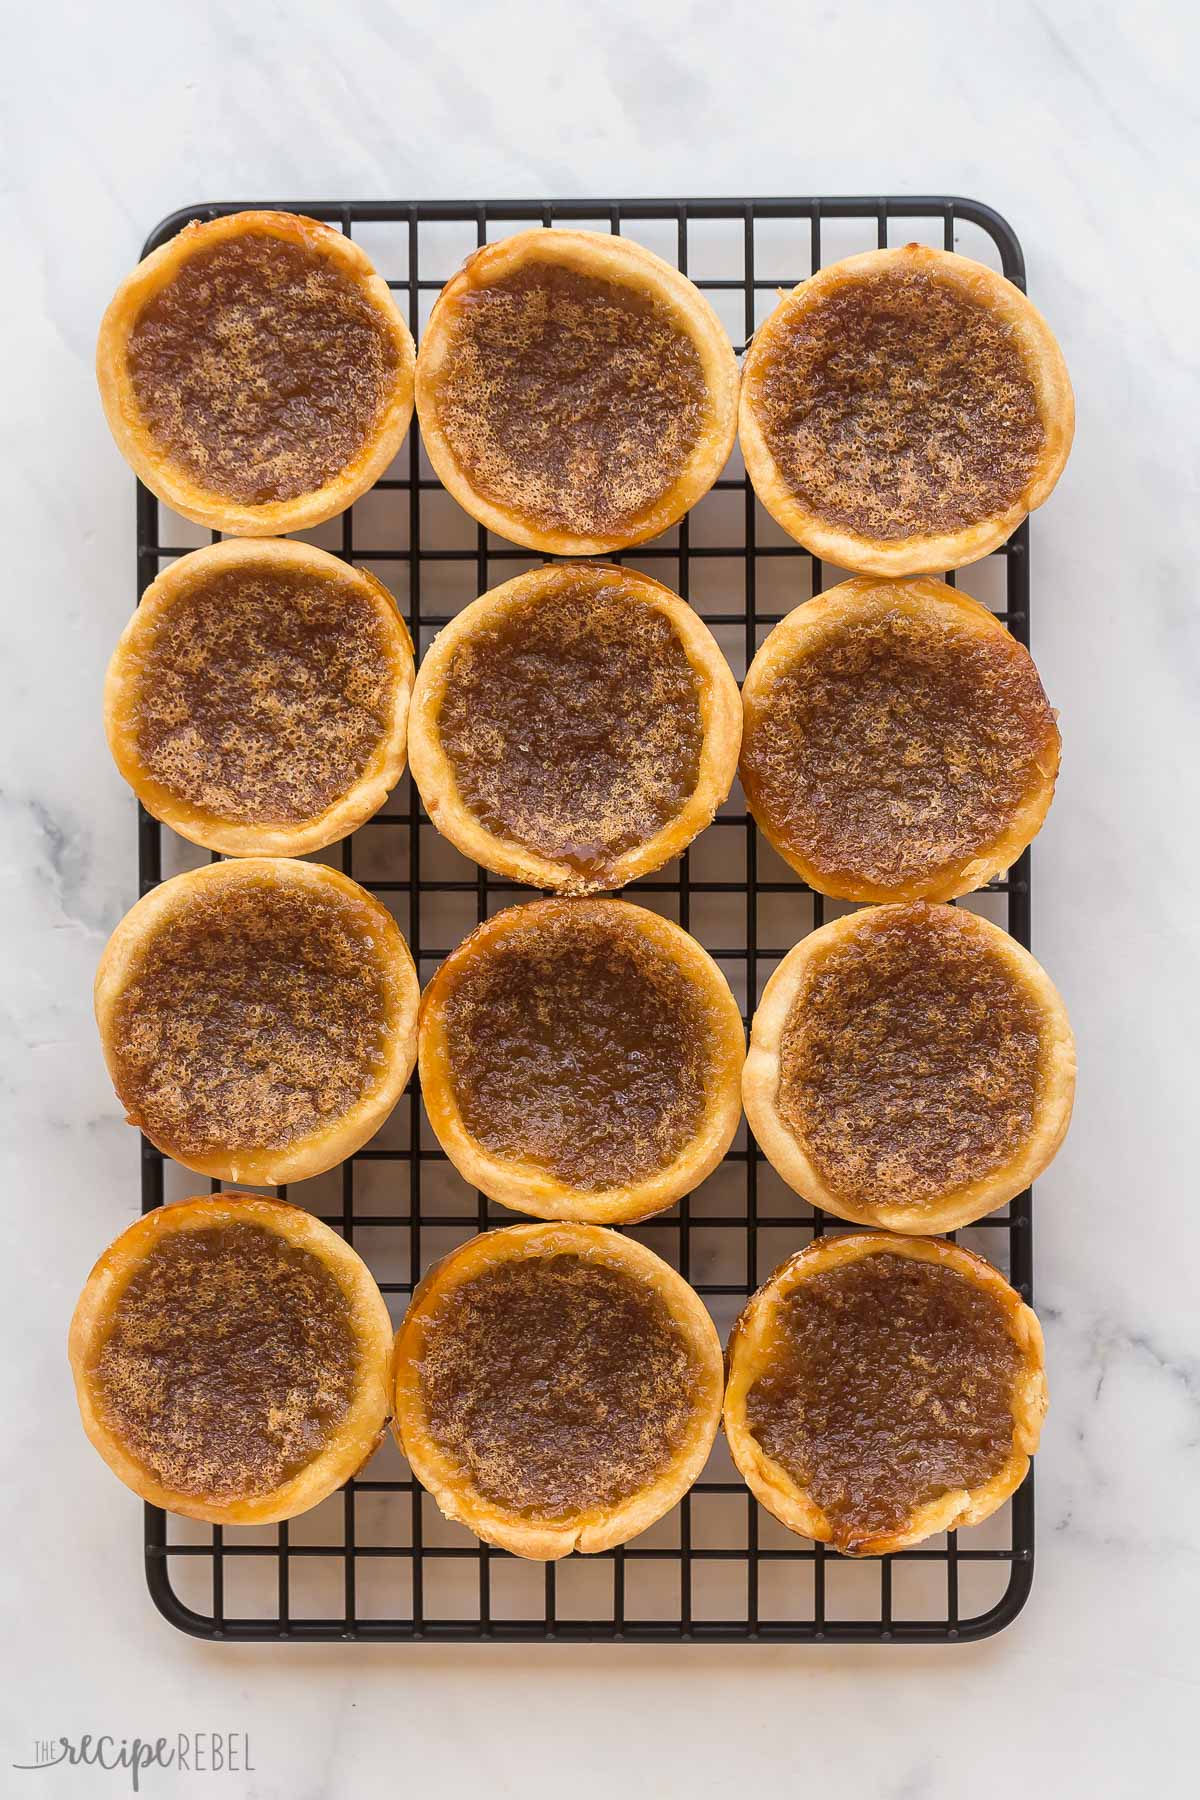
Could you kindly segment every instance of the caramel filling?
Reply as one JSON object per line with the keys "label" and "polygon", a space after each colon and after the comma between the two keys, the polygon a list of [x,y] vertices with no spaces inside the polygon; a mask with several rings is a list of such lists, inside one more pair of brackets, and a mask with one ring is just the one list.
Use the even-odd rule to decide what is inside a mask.
{"label": "caramel filling", "polygon": [[230,500],[252,505],[290,500],[323,487],[359,456],[384,416],[394,393],[399,364],[397,348],[381,314],[351,277],[319,251],[263,232],[250,232],[197,251],[145,305],[129,335],[128,364],[138,408],[159,447],[199,485]]}
{"label": "caramel filling", "polygon": [[746,1395],[746,1420],[753,1437],[825,1513],[842,1548],[906,1526],[915,1509],[952,1491],[979,1487],[1000,1471],[1013,1450],[1012,1395],[1021,1360],[996,1300],[957,1272],[909,1258],[881,1253],[803,1279],[778,1306],[770,1364]]}
{"label": "caramel filling", "polygon": [[260,1225],[240,1223],[165,1233],[125,1286],[93,1370],[101,1405],[124,1448],[163,1485],[180,1493],[221,1501],[270,1493],[289,1480],[318,1456],[351,1408],[359,1357],[348,1303],[337,1281],[318,1258]]}
{"label": "caramel filling", "polygon": [[391,727],[396,685],[392,642],[375,605],[351,582],[295,570],[265,568],[228,570],[203,576],[160,615],[139,671],[135,727],[137,751],[145,770],[174,796],[225,821],[251,825],[292,825],[318,817],[354,787]]}
{"label": "caramel filling", "polygon": [[847,282],[807,309],[795,308],[773,329],[767,354],[752,378],[754,412],[776,465],[793,494],[818,518],[869,538],[889,540],[958,530],[1005,511],[1021,498],[1045,443],[1036,393],[1008,323],[952,285],[922,270],[882,273]]}
{"label": "caramel filling", "polygon": [[712,1034],[702,997],[675,962],[630,925],[573,917],[570,901],[555,918],[544,915],[463,962],[445,1006],[445,1028],[453,1093],[468,1132],[494,1156],[539,1166],[568,1186],[593,1193],[646,1180],[676,1159],[703,1123]]}
{"label": "caramel filling", "polygon": [[623,853],[651,838],[678,815],[697,783],[703,734],[697,678],[669,618],[630,596],[618,576],[581,575],[576,587],[514,606],[459,645],[450,664],[439,719],[440,738],[465,805],[487,830],[568,866],[599,886]]}
{"label": "caramel filling", "polygon": [[665,303],[623,284],[540,263],[465,294],[454,303],[454,318],[438,380],[438,417],[456,461],[474,490],[496,506],[545,528],[589,536],[610,536],[636,521],[672,487],[706,427],[710,408],[702,365],[695,345]]}
{"label": "caramel filling", "polygon": [[979,631],[882,603],[868,615],[832,626],[748,706],[740,770],[749,803],[775,840],[830,880],[888,889],[960,870],[1002,838],[1057,757],[1057,728],[1031,657],[1007,633]]}
{"label": "caramel filling", "polygon": [[856,934],[831,946],[812,967],[795,998],[782,1034],[777,1108],[832,1193],[856,1205],[915,1209],[992,1173],[1012,1159],[1034,1127],[1041,1081],[1044,1024],[1040,1008],[1015,975],[950,907],[921,904],[865,916]]}
{"label": "caramel filling", "polygon": [[655,1480],[669,1466],[688,1438],[698,1377],[689,1345],[655,1291],[619,1270],[566,1254],[505,1261],[443,1295],[427,1324],[420,1376],[429,1430],[442,1451],[454,1459],[480,1496],[509,1511],[547,1521],[618,1506]]}
{"label": "caramel filling", "polygon": [[375,1086],[384,1069],[389,1025],[389,980],[369,935],[372,922],[351,899],[265,883],[192,892],[184,909],[161,925],[141,951],[117,1006],[113,1036],[118,1091],[131,1120],[162,1146],[186,1158],[233,1150],[282,1149],[333,1125]]}

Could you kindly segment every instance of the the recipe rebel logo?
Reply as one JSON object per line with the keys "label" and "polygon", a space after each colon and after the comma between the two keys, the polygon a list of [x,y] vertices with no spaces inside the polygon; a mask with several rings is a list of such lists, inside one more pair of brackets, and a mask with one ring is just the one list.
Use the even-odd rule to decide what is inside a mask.
{"label": "the recipe rebel logo", "polygon": [[74,1740],[64,1735],[35,1741],[33,1760],[12,1762],[14,1771],[35,1772],[65,1766],[127,1772],[131,1792],[140,1793],[142,1776],[153,1769],[172,1770],[197,1775],[215,1775],[255,1773],[249,1734],[209,1731],[148,1738],[84,1734]]}

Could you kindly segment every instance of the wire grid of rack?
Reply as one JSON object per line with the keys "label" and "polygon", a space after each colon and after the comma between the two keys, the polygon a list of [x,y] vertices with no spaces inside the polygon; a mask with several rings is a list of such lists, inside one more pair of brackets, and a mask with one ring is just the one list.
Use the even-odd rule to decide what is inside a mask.
{"label": "wire grid of rack", "polygon": [[[994,1519],[959,1539],[952,1533],[896,1556],[852,1562],[787,1532],[748,1494],[720,1438],[702,1478],[674,1511],[627,1547],[542,1567],[489,1548],[442,1518],[389,1442],[358,1477],[310,1514],[280,1526],[240,1529],[203,1526],[145,1508],[145,1566],[158,1609],[182,1631],[219,1640],[949,1642],[985,1638],[1019,1613],[1032,1583],[1034,1530],[1032,1476]],[[390,203],[295,201],[201,204],[170,215],[148,237],[151,251],[191,221],[263,204],[316,217],[356,237],[387,279],[418,338],[438,290],[473,247],[535,224],[627,232],[678,265],[710,296],[739,352],[778,296],[823,264],[855,251],[917,240],[976,256],[1024,287],[1023,253],[1009,225],[986,205],[959,198],[838,198]],[[416,1079],[378,1138],[339,1169],[291,1190],[365,1255],[398,1319],[421,1272],[455,1243],[515,1217],[466,1188],[424,1122]],[[396,464],[354,508],[307,537],[381,576],[408,617],[418,654],[461,605],[540,559],[488,534],[458,510],[431,472],[415,422]],[[844,576],[785,538],[756,501],[736,453],[711,494],[669,534],[614,559],[647,569],[689,599],[713,631],[740,678],[766,632],[794,605]],[[810,892],[757,836],[737,787],[714,823],[678,862],[625,890],[627,897],[674,917],[714,953],[749,1016],[771,970],[800,936],[846,908]],[[809,1208],[780,1183],[742,1127],[724,1164],[692,1197],[632,1230],[694,1283],[724,1336],[748,1294],[796,1247],[843,1224]],[[433,831],[406,776],[382,814],[324,856],[386,901],[408,937],[422,981],[477,921],[533,894],[467,863]],[[1004,547],[957,578],[1029,643],[1029,538],[1024,525]],[[1031,1196],[955,1235],[993,1260],[1028,1299],[1032,1273]],[[214,537],[176,519],[140,484],[137,491],[138,594],[172,558]],[[1001,880],[968,901],[1029,945],[1029,853]],[[139,812],[139,891],[204,857]],[[194,1191],[199,1183],[142,1140],[142,1210]]]}

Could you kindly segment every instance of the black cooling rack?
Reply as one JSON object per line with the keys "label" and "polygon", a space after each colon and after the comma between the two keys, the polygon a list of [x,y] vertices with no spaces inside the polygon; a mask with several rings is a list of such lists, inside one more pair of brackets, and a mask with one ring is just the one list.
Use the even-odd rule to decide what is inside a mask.
{"label": "black cooling rack", "polygon": [[[786,1532],[748,1494],[720,1440],[700,1481],[673,1512],[626,1548],[543,1566],[488,1548],[440,1515],[389,1443],[357,1478],[311,1513],[282,1526],[222,1530],[145,1509],[145,1561],[150,1592],[161,1613],[186,1633],[219,1640],[501,1640],[950,1642],[983,1638],[1013,1621],[1031,1589],[1034,1531],[1032,1477],[990,1522],[894,1556],[851,1562]],[[987,206],[963,198],[844,198],[386,203],[297,201],[203,204],[171,214],[147,238],[147,253],[191,222],[260,204],[304,213],[339,227],[364,245],[419,335],[438,290],[474,246],[534,224],[626,232],[680,266],[705,290],[739,348],[785,290],[823,264],[863,249],[916,240],[963,251],[1024,285],[1023,253],[1009,225]],[[377,1139],[339,1169],[290,1190],[361,1250],[398,1318],[421,1271],[458,1241],[515,1217],[470,1191],[447,1162],[424,1120],[416,1080]],[[444,493],[421,449],[415,422],[396,464],[354,508],[308,537],[382,577],[408,616],[419,652],[465,602],[539,560],[478,528]],[[736,455],[712,493],[668,535],[615,559],[643,568],[692,601],[740,676],[766,631],[795,605],[843,576],[786,539],[755,500]],[[715,822],[678,862],[625,890],[629,897],[675,918],[713,951],[749,1014],[772,968],[800,936],[846,908],[810,892],[759,838],[737,788]],[[723,1165],[692,1197],[631,1231],[674,1264],[706,1300],[724,1337],[747,1296],[792,1249],[841,1225],[799,1202],[762,1159],[743,1127]],[[395,910],[423,979],[478,920],[531,892],[473,867],[436,835],[406,777],[383,813],[327,855]],[[957,580],[1029,642],[1027,526]],[[1028,1298],[1033,1268],[1029,1193],[958,1236],[990,1258]],[[138,594],[169,560],[209,539],[137,488]],[[1004,879],[968,901],[1029,945],[1031,893],[1027,853]],[[204,857],[140,812],[140,891]],[[143,1210],[195,1191],[200,1183],[142,1140]]]}

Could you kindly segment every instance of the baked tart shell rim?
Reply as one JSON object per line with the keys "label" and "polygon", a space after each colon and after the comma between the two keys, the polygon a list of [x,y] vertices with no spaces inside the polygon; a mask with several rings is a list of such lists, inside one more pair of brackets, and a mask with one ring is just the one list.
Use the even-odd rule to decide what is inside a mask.
{"label": "baked tart shell rim", "polygon": [[[146,810],[181,837],[227,856],[298,857],[338,842],[376,814],[403,775],[406,762],[408,717],[415,672],[411,635],[391,593],[370,571],[350,566],[318,547],[288,539],[231,539],[190,552],[165,568],[146,590],[115,647],[107,669],[104,691],[104,728],[117,769]],[[177,598],[187,597],[195,578],[239,568],[273,567],[350,580],[370,602],[394,639],[389,656],[395,691],[389,723],[359,777],[321,813],[282,825],[236,823],[181,797],[147,771],[138,749],[136,726],[141,684],[141,660],[155,624]]]}
{"label": "baked tart shell rim", "polygon": [[[413,413],[416,354],[412,335],[386,284],[360,246],[342,232],[299,214],[254,209],[190,224],[146,257],[121,281],[103,317],[96,350],[96,373],[103,409],[114,440],[140,481],[165,505],[187,520],[216,531],[244,536],[277,536],[317,525],[341,513],[363,495],[386,470],[405,439]],[[287,500],[240,502],[198,482],[156,443],[141,414],[126,363],[128,341],[146,303],[168,283],[194,252],[248,233],[274,235],[332,259],[370,301],[391,335],[397,355],[396,385],[387,407],[356,456],[321,487]]]}
{"label": "baked tart shell rim", "polygon": [[[416,365],[415,400],[424,447],[443,486],[471,517],[501,538],[543,554],[573,557],[603,555],[641,543],[673,527],[710,489],[729,459],[737,432],[739,375],[732,345],[713,308],[686,275],[632,239],[590,232],[536,229],[515,234],[477,249],[441,290],[422,336]],[[698,352],[710,405],[710,420],[671,486],[620,533],[592,536],[541,527],[479,493],[461,466],[438,418],[438,376],[446,354],[453,301],[539,260],[628,286],[666,301]]]}
{"label": "baked tart shell rim", "polygon": [[119,1101],[119,1064],[111,1045],[121,996],[137,965],[142,945],[151,939],[156,927],[186,906],[187,897],[197,886],[211,882],[273,879],[334,888],[347,898],[374,908],[383,940],[394,963],[393,974],[401,993],[389,1031],[389,1055],[385,1072],[375,1086],[335,1122],[281,1149],[248,1149],[185,1157],[168,1143],[159,1141],[145,1125],[131,1119],[160,1152],[198,1175],[254,1186],[278,1186],[323,1173],[348,1159],[370,1139],[394,1109],[415,1066],[420,991],[415,965],[405,938],[386,907],[351,878],[325,865],[275,857],[247,857],[203,866],[165,880],[135,903],[118,923],[102,954],[95,979],[94,1004],[105,1062]]}
{"label": "baked tart shell rim", "polygon": [[[847,1556],[882,1556],[912,1547],[935,1534],[981,1523],[1001,1506],[1023,1481],[1037,1447],[1048,1403],[1042,1328],[1036,1315],[992,1264],[963,1247],[940,1240],[866,1232],[819,1238],[786,1259],[748,1301],[731,1332],[727,1353],[727,1380],[723,1424],[732,1459],[755,1497],[788,1529],[819,1542],[830,1543]],[[762,1341],[779,1301],[804,1279],[870,1255],[887,1254],[949,1268],[991,1296],[1002,1309],[1009,1336],[1023,1354],[1012,1392],[1013,1438],[1011,1451],[1002,1466],[982,1484],[950,1491],[912,1509],[903,1528],[840,1542],[833,1524],[805,1488],[765,1452],[747,1425],[745,1410],[748,1393],[770,1360],[762,1354]]]}
{"label": "baked tart shell rim", "polygon": [[[742,685],[743,746],[749,735],[748,722],[755,706],[768,704],[769,686],[799,660],[806,637],[818,647],[829,625],[852,627],[875,595],[894,594],[894,604],[914,613],[953,615],[956,624],[975,631],[982,638],[1000,633],[1019,657],[1033,658],[995,614],[978,600],[931,576],[895,578],[857,575],[799,604],[773,627],[755,654]],[[869,903],[948,901],[976,891],[1010,867],[1040,832],[1052,803],[1061,763],[1061,736],[1056,723],[1052,759],[1013,816],[1005,832],[977,849],[971,858],[887,888],[861,879],[845,879],[829,875],[783,839],[770,820],[746,800],[758,828],[779,856],[815,891],[832,898]]]}
{"label": "baked tart shell rim", "polygon": [[[574,1552],[590,1554],[613,1548],[649,1528],[689,1491],[706,1463],[720,1420],[725,1377],[720,1340],[708,1310],[687,1281],[645,1245],[618,1232],[573,1220],[507,1226],[477,1235],[432,1264],[420,1281],[396,1337],[393,1430],[402,1453],[445,1517],[461,1523],[484,1541],[531,1560],[552,1561]],[[687,1438],[656,1478],[613,1508],[595,1507],[564,1520],[540,1521],[505,1509],[475,1492],[432,1438],[426,1424],[418,1369],[426,1316],[441,1294],[509,1258],[562,1253],[599,1261],[645,1283],[664,1301],[676,1326],[684,1331],[705,1391],[695,1399]]]}
{"label": "baked tart shell rim", "polygon": [[[443,627],[424,657],[414,686],[409,721],[409,762],[425,811],[440,833],[467,857],[499,875],[562,894],[584,894],[621,887],[663,866],[687,847],[710,823],[732,787],[742,735],[742,708],[737,682],[715,638],[689,604],[653,578],[606,563],[552,563],[517,577],[483,594]],[[452,656],[477,626],[488,624],[543,584],[550,597],[558,584],[577,577],[580,568],[601,570],[618,577],[646,603],[669,619],[696,678],[703,737],[697,783],[678,814],[647,839],[620,854],[603,875],[590,876],[562,860],[546,856],[481,824],[463,797],[440,736],[439,721]]]}
{"label": "baked tart shell rim", "polygon": [[[385,1302],[369,1269],[354,1249],[312,1214],[277,1199],[229,1191],[215,1195],[188,1198],[156,1208],[125,1229],[95,1262],[76,1306],[69,1332],[68,1351],[84,1432],[114,1474],[145,1501],[172,1513],[217,1524],[264,1525],[294,1517],[319,1504],[362,1468],[385,1437],[392,1406],[392,1327]],[[348,1303],[360,1358],[352,1404],[318,1455],[278,1487],[248,1499],[222,1500],[178,1492],[164,1485],[128,1451],[120,1435],[103,1417],[87,1362],[111,1325],[127,1284],[165,1233],[239,1223],[260,1225],[315,1256],[337,1282]]]}
{"label": "baked tart shell rim", "polygon": [[[720,1163],[733,1140],[742,1116],[741,1076],[745,1054],[745,1038],[740,1009],[717,962],[682,927],[624,899],[558,898],[529,902],[504,909],[476,927],[438,968],[422,995],[418,1041],[418,1062],[423,1103],[436,1138],[463,1179],[499,1204],[537,1219],[596,1225],[630,1225],[662,1211],[699,1186]],[[640,915],[637,923],[697,986],[702,981],[713,1030],[720,1034],[719,1059],[714,1063],[702,1126],[668,1166],[635,1183],[595,1192],[572,1187],[541,1166],[492,1154],[469,1132],[454,1097],[442,1011],[444,997],[461,963],[506,936],[535,908],[596,910],[618,908]]]}
{"label": "baked tart shell rim", "polygon": [[861,921],[882,908],[854,912],[815,930],[796,944],[769,978],[751,1023],[750,1046],[742,1073],[743,1102],[750,1131],[777,1174],[802,1198],[836,1217],[864,1227],[917,1237],[960,1229],[1004,1205],[1024,1191],[1049,1166],[1066,1136],[1074,1101],[1076,1062],[1074,1039],[1063,1000],[1040,963],[1001,927],[962,908],[957,912],[1005,964],[1038,1006],[1045,1032],[1042,1070],[1035,1128],[1003,1166],[914,1208],[853,1203],[831,1190],[777,1107],[781,1039],[793,1004],[813,962],[829,948],[853,936]]}
{"label": "baked tart shell rim", "polygon": [[[750,341],[743,366],[738,431],[746,469],[756,495],[779,526],[818,558],[854,572],[888,576],[948,571],[982,558],[1006,541],[1023,520],[1047,500],[1065,467],[1075,432],[1074,394],[1061,350],[1045,318],[1018,287],[985,265],[958,254],[911,243],[906,246],[864,252],[825,266],[787,293]],[[843,284],[905,265],[924,268],[955,285],[1010,324],[1018,341],[1023,363],[1034,387],[1043,431],[1043,446],[1021,496],[1007,508],[954,531],[883,540],[830,523],[797,498],[769,448],[754,409],[753,392],[756,358],[763,356],[773,328],[801,296],[805,305],[816,304]]]}

